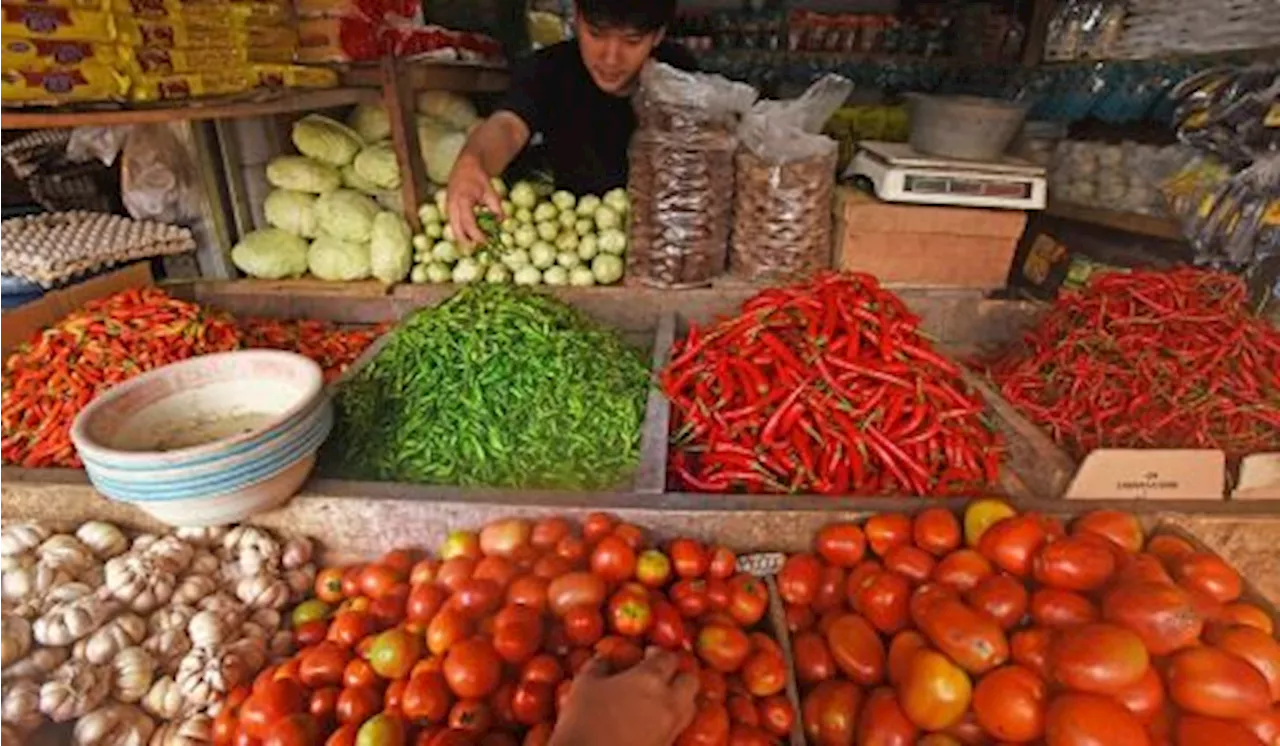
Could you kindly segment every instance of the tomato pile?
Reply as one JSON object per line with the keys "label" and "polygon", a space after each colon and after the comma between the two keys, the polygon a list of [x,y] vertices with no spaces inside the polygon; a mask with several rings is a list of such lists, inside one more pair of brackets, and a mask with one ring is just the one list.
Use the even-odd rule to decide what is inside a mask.
{"label": "tomato pile", "polygon": [[298,654],[259,673],[252,686],[232,693],[214,722],[214,744],[399,746],[544,746],[576,672],[596,655],[618,671],[639,663],[649,644],[678,652],[683,670],[698,673],[698,715],[678,739],[679,746],[769,746],[788,739],[797,716],[785,693],[788,671],[780,644],[765,631],[769,597],[766,581],[739,571],[732,551],[678,538],[661,549],[649,543],[642,529],[596,512],[579,528],[563,518],[498,520],[478,532],[452,531],[435,558],[401,548],[370,564],[323,569],[316,577],[315,595],[291,612]]}
{"label": "tomato pile", "polygon": [[1057,519],[1033,513],[1019,514],[996,500],[972,502],[961,520],[943,508],[928,509],[915,516],[880,514],[863,524],[829,524],[816,537],[813,553],[791,555],[778,575],[802,697],[801,719],[810,742],[819,746],[941,744],[1042,743],[1051,746],[1271,746],[1280,740],[1280,650],[1267,612],[1241,600],[1242,582],[1234,568],[1172,534],[1147,537],[1134,515],[1100,510],[1080,517],[1068,529]]}

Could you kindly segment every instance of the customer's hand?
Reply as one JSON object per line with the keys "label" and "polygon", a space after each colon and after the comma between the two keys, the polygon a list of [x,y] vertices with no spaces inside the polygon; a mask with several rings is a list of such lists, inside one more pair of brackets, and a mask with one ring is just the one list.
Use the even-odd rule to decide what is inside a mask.
{"label": "customer's hand", "polygon": [[670,746],[693,719],[699,683],[696,675],[678,671],[679,659],[673,653],[650,647],[643,662],[622,673],[610,674],[609,664],[598,657],[587,663],[575,679],[548,746]]}
{"label": "customer's hand", "polygon": [[457,240],[466,245],[476,245],[486,243],[489,239],[477,224],[474,209],[478,204],[486,207],[499,219],[503,218],[501,200],[491,183],[489,175],[485,173],[478,159],[464,152],[458,159],[450,175],[447,187],[447,217]]}

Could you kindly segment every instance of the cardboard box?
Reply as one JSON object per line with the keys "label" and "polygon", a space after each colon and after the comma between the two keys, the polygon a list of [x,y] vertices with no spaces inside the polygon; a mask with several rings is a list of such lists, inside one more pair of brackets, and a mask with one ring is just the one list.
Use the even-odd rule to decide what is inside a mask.
{"label": "cardboard box", "polygon": [[145,287],[155,284],[148,262],[139,262],[120,269],[59,290],[48,292],[39,299],[15,309],[4,312],[0,319],[0,354],[6,357],[19,346],[31,340],[35,334],[57,322],[89,301],[134,287]]}
{"label": "cardboard box", "polygon": [[1024,211],[886,203],[855,189],[840,187],[837,191],[835,210],[837,243],[834,263],[838,268],[875,274],[882,282],[934,287],[992,289],[1005,287],[1011,261],[1026,223]]}

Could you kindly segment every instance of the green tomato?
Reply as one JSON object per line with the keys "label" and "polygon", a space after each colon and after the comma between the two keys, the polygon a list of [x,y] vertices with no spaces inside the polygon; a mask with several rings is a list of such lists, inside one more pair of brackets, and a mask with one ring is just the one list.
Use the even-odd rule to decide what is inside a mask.
{"label": "green tomato", "polygon": [[601,252],[617,255],[621,255],[625,252],[627,244],[627,236],[620,230],[615,228],[602,231],[598,236],[598,244]]}
{"label": "green tomato", "polygon": [[516,271],[531,264],[528,252],[523,249],[518,248],[504,254],[501,258],[502,263],[512,271]]}
{"label": "green tomato", "polygon": [[551,196],[551,200],[560,211],[571,211],[574,207],[576,201],[573,194],[565,190],[561,190],[554,192]]}
{"label": "green tomato", "polygon": [[539,238],[537,230],[534,226],[525,224],[526,225],[520,225],[514,233],[515,245],[526,249],[532,246]]}
{"label": "green tomato", "polygon": [[486,271],[484,279],[486,283],[495,284],[508,284],[511,280],[511,272],[505,264],[497,263],[489,266]]}
{"label": "green tomato", "polygon": [[595,277],[591,268],[586,266],[578,266],[571,269],[569,277],[569,284],[573,286],[591,286],[596,284]]}
{"label": "green tomato", "polygon": [[595,212],[602,204],[601,200],[598,196],[592,195],[584,195],[577,203],[576,212],[579,216],[591,218]]}
{"label": "green tomato", "polygon": [[490,182],[491,186],[496,194],[501,198],[504,198],[508,196],[508,187],[502,179],[498,177],[491,177]]}
{"label": "green tomato", "polygon": [[549,202],[544,202],[537,205],[533,212],[534,220],[538,222],[549,221],[555,220],[559,212],[555,205]]}
{"label": "green tomato", "polygon": [[588,219],[578,219],[574,225],[574,231],[578,236],[583,237],[593,234],[595,229],[593,221]]}
{"label": "green tomato", "polygon": [[449,266],[440,262],[433,262],[427,265],[427,281],[433,284],[441,284],[451,282],[452,278],[452,273]]}
{"label": "green tomato", "polygon": [[578,219],[576,214],[571,211],[560,212],[558,217],[558,221],[562,228],[567,231],[571,231],[575,230]]}
{"label": "green tomato", "polygon": [[329,605],[323,601],[314,598],[302,602],[295,607],[291,614],[292,627],[296,628],[310,621],[323,620],[329,616],[331,609]]}
{"label": "green tomato", "polygon": [[500,231],[510,233],[514,233],[518,228],[520,224],[512,217],[506,217],[499,224]]}
{"label": "green tomato", "polygon": [[571,232],[561,234],[555,243],[557,249],[561,252],[576,252],[579,242],[577,235]]}
{"label": "green tomato", "polygon": [[438,222],[444,222],[444,217],[447,213],[447,192],[446,188],[442,187],[435,192],[433,199],[439,213]]}
{"label": "green tomato", "polygon": [[443,240],[452,242],[455,241],[455,233],[450,224],[445,224],[442,229],[441,237]]}
{"label": "green tomato", "polygon": [[556,239],[560,231],[557,223],[553,221],[545,221],[537,223],[536,228],[538,237],[542,240],[550,242]]}
{"label": "green tomato", "polygon": [[476,259],[469,257],[464,257],[457,262],[452,271],[451,278],[454,283],[461,284],[465,284],[477,281],[481,278],[483,271],[481,265]]}
{"label": "green tomato", "polygon": [[443,230],[444,226],[439,223],[426,223],[423,227],[424,233],[429,239],[436,240],[441,239],[443,235]]}
{"label": "green tomato", "polygon": [[616,255],[603,253],[596,256],[591,262],[591,270],[599,284],[612,284],[617,282],[622,278],[624,271],[624,264],[622,258]]}
{"label": "green tomato", "polygon": [[541,270],[549,269],[556,261],[556,251],[554,246],[547,242],[543,241],[538,241],[533,244],[529,250],[530,260],[533,266]]}
{"label": "green tomato", "polygon": [[534,223],[533,215],[530,209],[523,207],[518,207],[515,212],[514,218],[521,224],[528,224],[530,225]]}
{"label": "green tomato", "polygon": [[601,231],[620,228],[621,220],[618,212],[607,206],[603,206],[594,213],[594,218],[597,228]]}
{"label": "green tomato", "polygon": [[499,241],[502,246],[508,249],[513,248],[516,246],[514,234],[507,232],[502,232],[499,236]]}
{"label": "green tomato", "polygon": [[536,267],[530,265],[521,268],[515,271],[514,278],[515,284],[528,286],[542,284],[542,272]]}
{"label": "green tomato", "polygon": [[518,208],[525,208],[532,209],[537,201],[537,195],[531,184],[524,181],[516,183],[511,189],[509,193],[509,197],[513,204]]}
{"label": "green tomato", "polygon": [[589,234],[582,237],[578,242],[577,251],[579,257],[585,261],[591,261],[599,252],[597,239],[594,234]]}
{"label": "green tomato", "polygon": [[412,268],[410,276],[411,282],[417,284],[422,284],[428,282],[428,265],[424,264],[417,264]]}
{"label": "green tomato", "polygon": [[568,280],[568,270],[561,266],[555,266],[547,269],[543,274],[543,282],[548,285],[557,286],[562,286],[567,284]]}
{"label": "green tomato", "polygon": [[500,203],[500,207],[503,216],[512,216],[516,210],[514,203],[507,199],[503,199]]}
{"label": "green tomato", "polygon": [[430,238],[423,234],[417,234],[412,237],[412,245],[415,250],[420,251],[430,250],[432,244]]}
{"label": "green tomato", "polygon": [[356,735],[355,746],[390,746],[394,744],[403,744],[406,739],[405,730],[400,720],[382,711],[370,718],[360,725]]}
{"label": "green tomato", "polygon": [[606,193],[603,198],[604,204],[612,209],[620,215],[627,213],[630,205],[627,193],[624,188],[616,188]]}
{"label": "green tomato", "polygon": [[443,222],[443,211],[435,204],[429,203],[425,203],[419,207],[418,213],[420,220],[423,224],[435,223],[439,223]]}
{"label": "green tomato", "polygon": [[576,267],[582,262],[575,251],[564,251],[557,254],[556,260],[557,264],[566,269]]}
{"label": "green tomato", "polygon": [[451,264],[459,259],[459,254],[456,244],[451,241],[443,240],[434,245],[431,250],[431,254],[434,259],[441,262]]}

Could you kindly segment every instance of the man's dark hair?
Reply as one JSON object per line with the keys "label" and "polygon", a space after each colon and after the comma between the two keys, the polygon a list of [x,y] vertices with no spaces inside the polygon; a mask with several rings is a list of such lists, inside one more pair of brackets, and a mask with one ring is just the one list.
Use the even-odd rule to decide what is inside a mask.
{"label": "man's dark hair", "polygon": [[586,22],[596,27],[608,29],[632,29],[647,33],[657,31],[671,24],[675,16],[676,0],[577,0],[576,6]]}

